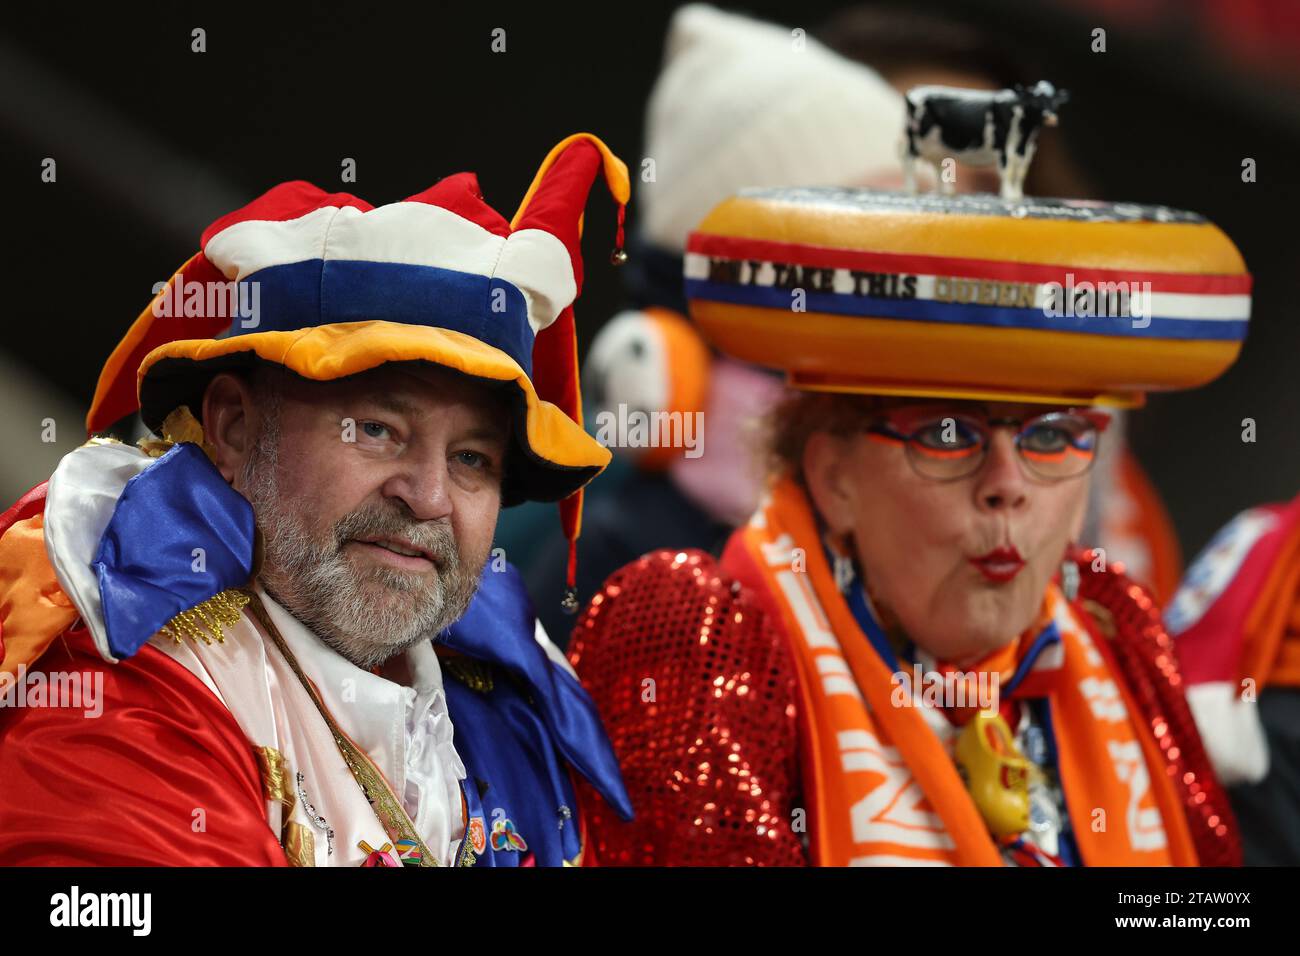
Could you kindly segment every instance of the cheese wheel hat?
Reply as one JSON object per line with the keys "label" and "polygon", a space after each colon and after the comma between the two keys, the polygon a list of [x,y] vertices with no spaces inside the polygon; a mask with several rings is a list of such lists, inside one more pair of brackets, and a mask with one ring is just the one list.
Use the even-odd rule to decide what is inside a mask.
{"label": "cheese wheel hat", "polygon": [[1191,388],[1209,382],[1228,368],[1239,353],[1249,322],[1251,280],[1239,251],[1221,229],[1192,213],[1150,206],[1047,199],[1007,202],[990,195],[917,195],[861,189],[795,188],[746,190],[716,206],[689,237],[684,269],[691,315],[717,347],[739,358],[784,370],[796,388],[891,395],[1129,407],[1141,404],[1145,392]]}
{"label": "cheese wheel hat", "polygon": [[101,374],[86,427],[97,433],[138,409],[147,427],[158,430],[167,414],[183,404],[197,412],[208,381],[219,371],[269,361],[317,382],[338,379],[390,362],[426,361],[497,384],[513,398],[515,410],[502,502],[560,501],[563,524],[572,544],[578,533],[582,486],[603,469],[611,455],[582,428],[573,309],[584,276],[580,248],[583,209],[596,175],[601,172],[618,206],[617,262],[621,259],[623,209],[630,195],[627,168],[597,137],[582,132],[563,140],[545,158],[513,219],[508,221],[485,202],[474,173],[456,174],[403,201],[378,207],[347,193],[330,193],[303,181],[280,184],[248,205],[217,220],[202,233],[201,249],[162,287],[116,348]]}

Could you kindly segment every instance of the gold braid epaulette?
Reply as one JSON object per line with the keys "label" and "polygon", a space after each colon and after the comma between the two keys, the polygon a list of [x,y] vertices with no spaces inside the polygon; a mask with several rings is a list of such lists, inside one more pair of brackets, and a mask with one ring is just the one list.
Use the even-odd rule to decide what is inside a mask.
{"label": "gold braid epaulette", "polygon": [[167,635],[177,644],[182,644],[185,636],[196,643],[201,641],[206,644],[224,643],[225,631],[234,627],[240,619],[243,610],[249,603],[250,598],[246,592],[238,589],[227,589],[207,599],[189,610],[180,612],[161,628],[159,633]]}
{"label": "gold braid epaulette", "polygon": [[197,445],[210,460],[215,460],[214,449],[206,440],[203,428],[187,406],[179,406],[168,414],[159,428],[162,438],[146,437],[136,442],[137,446],[150,457],[159,458],[177,444],[187,442]]}
{"label": "gold braid epaulette", "polygon": [[450,656],[440,657],[440,664],[448,674],[478,694],[489,694],[494,688],[492,667],[484,662],[458,655]]}

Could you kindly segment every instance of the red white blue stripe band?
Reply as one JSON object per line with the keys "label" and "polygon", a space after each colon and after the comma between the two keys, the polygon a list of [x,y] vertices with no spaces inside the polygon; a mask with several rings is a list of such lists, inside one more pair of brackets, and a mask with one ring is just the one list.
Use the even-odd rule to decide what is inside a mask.
{"label": "red white blue stripe band", "polygon": [[690,240],[683,265],[687,298],[791,310],[796,288],[802,291],[801,310],[849,316],[1052,330],[1103,335],[1241,341],[1250,322],[1250,275],[1209,275],[1084,268],[1062,265],[843,250],[804,245],[696,234]]}

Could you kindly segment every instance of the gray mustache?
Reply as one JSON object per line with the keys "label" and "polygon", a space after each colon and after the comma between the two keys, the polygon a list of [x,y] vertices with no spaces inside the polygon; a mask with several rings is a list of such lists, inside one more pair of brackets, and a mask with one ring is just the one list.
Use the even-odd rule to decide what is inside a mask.
{"label": "gray mustache", "polygon": [[337,522],[334,529],[336,548],[341,547],[347,541],[358,537],[375,536],[384,537],[388,536],[404,538],[419,548],[426,550],[431,554],[439,571],[458,570],[459,558],[454,533],[449,523],[413,521],[393,511],[373,506],[350,513]]}

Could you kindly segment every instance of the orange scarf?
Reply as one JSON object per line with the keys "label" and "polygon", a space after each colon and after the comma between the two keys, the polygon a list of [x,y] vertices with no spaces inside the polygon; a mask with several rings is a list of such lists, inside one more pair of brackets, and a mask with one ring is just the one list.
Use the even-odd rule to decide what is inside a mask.
{"label": "orange scarf", "polygon": [[[796,660],[801,692],[802,757],[812,858],[816,865],[1002,865],[1002,859],[951,758],[954,734],[945,717],[929,705],[893,706],[891,672],[869,643],[833,581],[807,497],[788,479],[777,486],[739,538],[781,615]],[[1174,788],[1161,768],[1157,741],[1133,722],[1138,711],[1106,648],[1094,641],[1075,610],[1052,585],[1044,606],[1061,635],[1060,644],[1043,652],[1025,681],[1049,701],[1062,785],[1073,834],[1086,866],[1196,865],[1195,851]]]}

